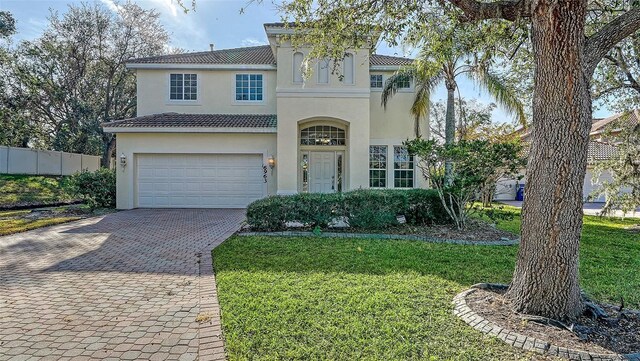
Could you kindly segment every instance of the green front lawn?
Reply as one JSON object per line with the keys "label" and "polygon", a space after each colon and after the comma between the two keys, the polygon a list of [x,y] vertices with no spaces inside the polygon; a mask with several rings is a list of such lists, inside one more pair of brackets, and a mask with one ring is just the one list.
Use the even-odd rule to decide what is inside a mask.
{"label": "green front lawn", "polygon": [[0,206],[11,206],[30,205],[49,204],[68,201],[72,198],[65,193],[60,184],[61,177],[38,176],[24,175],[0,175]]}
{"label": "green front lawn", "polygon": [[[456,294],[476,282],[509,282],[514,266],[517,247],[462,246],[402,241],[296,238],[234,237],[214,250],[214,261],[227,350],[231,360],[257,359],[392,360],[495,360],[538,359],[542,357],[523,353],[471,329],[452,315],[451,299]],[[586,217],[581,257],[581,274],[584,288],[592,295],[603,301],[617,301],[622,295],[629,307],[640,307],[640,237],[623,229],[634,222]],[[500,225],[505,229],[518,231],[519,221],[515,220]]]}

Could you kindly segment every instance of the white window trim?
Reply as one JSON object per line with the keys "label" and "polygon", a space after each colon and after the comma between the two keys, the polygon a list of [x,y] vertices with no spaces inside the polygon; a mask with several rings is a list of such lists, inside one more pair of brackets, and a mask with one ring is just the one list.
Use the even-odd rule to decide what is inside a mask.
{"label": "white window trim", "polygon": [[[383,74],[371,74],[370,72],[369,82],[369,86],[371,91],[380,92],[382,92],[384,88],[386,79],[388,78]],[[378,75],[382,77],[382,87],[378,88],[371,87],[371,76],[378,76]]]}
{"label": "white window trim", "polygon": [[[233,74],[232,82],[232,97],[234,105],[264,105],[266,102],[266,97],[267,99],[265,88],[266,90],[266,78],[263,73],[259,72],[238,72]],[[251,74],[262,75],[262,100],[236,100],[236,76],[239,75],[253,75]]]}
{"label": "white window trim", "polygon": [[[370,170],[381,170],[379,169],[375,169],[371,168],[370,163],[368,166],[367,170],[369,181],[369,188],[374,189],[387,189],[391,188],[389,181],[390,176],[389,163],[389,147],[394,147],[386,144],[370,144],[369,147],[374,146],[386,147],[386,168],[384,169],[385,173],[385,181],[386,187],[372,187],[371,184]],[[369,148],[368,163],[372,162],[371,161],[371,152]]]}
{"label": "white window trim", "polygon": [[404,93],[409,93],[414,92],[415,88],[414,87],[414,81],[410,79],[409,80],[409,87],[407,88],[399,88],[398,87],[397,92]]}
{"label": "white window trim", "polygon": [[413,166],[412,173],[413,187],[395,187],[395,170],[396,172],[395,163],[395,147],[405,147],[402,145],[392,145],[389,147],[391,156],[390,160],[391,166],[391,182],[389,188],[398,189],[413,189],[417,188],[416,177],[416,155],[413,156]]}
{"label": "white window trim", "polygon": [[[201,105],[201,94],[200,90],[201,82],[201,74],[198,72],[168,72],[166,76],[166,105]],[[186,74],[196,74],[196,100],[187,100],[171,99],[171,74],[182,74],[183,76]]]}

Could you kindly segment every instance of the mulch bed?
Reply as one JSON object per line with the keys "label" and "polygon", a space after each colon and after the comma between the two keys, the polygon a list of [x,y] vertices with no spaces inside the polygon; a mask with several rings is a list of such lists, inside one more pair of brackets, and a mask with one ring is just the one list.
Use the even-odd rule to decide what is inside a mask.
{"label": "mulch bed", "polygon": [[[385,229],[363,229],[348,227],[331,227],[327,229],[323,229],[323,232],[342,233],[369,233],[422,236],[440,239],[451,240],[472,241],[505,241],[518,239],[519,237],[513,233],[497,229],[495,226],[483,221],[477,220],[470,220],[466,228],[461,230],[452,225],[414,226],[406,224],[394,227],[390,227]],[[286,230],[289,231],[313,231],[313,229],[308,227],[293,227]],[[247,226],[241,230],[251,232],[251,228]]]}
{"label": "mulch bed", "polygon": [[511,311],[509,301],[503,297],[504,291],[499,291],[479,289],[467,296],[467,304],[475,312],[486,319],[500,326],[528,337],[533,337],[550,343],[556,346],[602,354],[611,353],[627,354],[640,352],[640,311],[626,310],[619,311],[619,306],[607,305],[600,305],[607,313],[609,317],[595,319],[584,315],[571,326],[574,332],[554,326],[528,320],[522,315]]}
{"label": "mulch bed", "polygon": [[452,239],[468,241],[489,241],[512,240],[517,239],[518,236],[510,232],[498,229],[489,223],[477,220],[468,221],[467,227],[461,230],[457,229],[455,226],[441,225],[415,227],[415,226],[406,225],[401,227],[386,229],[389,233],[418,235],[444,239]]}
{"label": "mulch bed", "polygon": [[70,200],[66,201],[47,203],[43,203],[39,201],[24,201],[10,204],[6,204],[0,205],[0,211],[20,210],[33,209],[47,207],[56,207],[70,205],[74,205],[83,203],[83,200]]}
{"label": "mulch bed", "polygon": [[11,214],[11,211],[2,211],[9,213],[9,215],[0,217],[3,219],[23,219],[34,220],[50,218],[65,217],[71,217],[79,219],[87,218],[112,212],[114,210],[106,209],[98,209],[92,212],[88,208],[81,205],[68,205],[70,206],[56,207],[49,207],[26,210],[16,210],[15,214]]}

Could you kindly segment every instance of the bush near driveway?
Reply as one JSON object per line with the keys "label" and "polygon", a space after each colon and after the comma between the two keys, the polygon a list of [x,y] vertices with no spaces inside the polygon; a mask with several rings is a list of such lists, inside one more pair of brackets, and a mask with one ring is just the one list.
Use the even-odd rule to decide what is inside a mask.
{"label": "bush near driveway", "polygon": [[83,171],[70,176],[64,181],[64,186],[69,193],[82,199],[87,203],[92,210],[99,208],[114,208],[116,204],[116,181],[115,170],[105,168],[101,168],[93,172]]}
{"label": "bush near driveway", "polygon": [[334,219],[343,217],[347,219],[350,226],[361,229],[381,229],[398,225],[397,216],[404,215],[408,224],[417,225],[444,224],[451,222],[436,192],[432,190],[421,189],[401,190],[373,190],[358,190],[342,193],[322,194],[318,193],[300,194],[285,196],[273,196],[258,200],[249,205],[247,212],[247,222],[254,230],[267,231],[277,231],[286,229],[286,222],[298,222],[313,227],[318,226],[324,229]]}

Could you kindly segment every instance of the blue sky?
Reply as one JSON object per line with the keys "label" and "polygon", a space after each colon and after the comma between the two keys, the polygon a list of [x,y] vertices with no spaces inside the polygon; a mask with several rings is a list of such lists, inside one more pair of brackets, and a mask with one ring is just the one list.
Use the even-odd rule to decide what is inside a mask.
{"label": "blue sky", "polygon": [[[154,8],[161,13],[161,21],[171,35],[171,45],[191,51],[204,51],[209,49],[209,44],[214,43],[217,49],[266,44],[266,38],[262,24],[268,22],[280,21],[280,17],[270,0],[266,0],[261,4],[254,4],[245,9],[244,14],[240,14],[240,9],[247,4],[248,0],[197,0],[197,9],[185,14],[175,0],[140,0],[135,2],[144,8]],[[68,4],[81,2],[73,0],[0,0],[0,9],[9,11],[16,17],[18,34],[13,39],[18,40],[28,40],[38,37],[46,26],[50,9],[62,13],[67,10]],[[481,92],[469,80],[463,79],[459,83],[462,96],[469,99],[475,98],[487,103],[492,100]],[[381,54],[404,56],[402,49],[388,47],[384,44],[379,45],[377,52]],[[499,107],[493,114],[493,120],[499,122],[510,122],[512,118]],[[435,101],[444,101],[446,94],[442,85],[431,98]],[[114,0],[96,0],[111,8]],[[610,112],[602,110],[593,114],[598,117],[607,116]],[[185,3],[190,4],[192,0],[186,0]]]}

